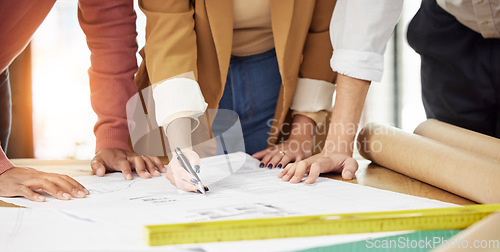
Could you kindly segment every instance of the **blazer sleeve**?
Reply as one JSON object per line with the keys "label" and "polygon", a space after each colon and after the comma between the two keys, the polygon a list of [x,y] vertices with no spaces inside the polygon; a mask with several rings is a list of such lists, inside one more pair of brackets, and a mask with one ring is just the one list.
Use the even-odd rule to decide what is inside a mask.
{"label": "blazer sleeve", "polygon": [[98,117],[94,130],[96,137],[96,152],[106,148],[117,148],[129,150],[128,139],[129,139],[128,124],[126,112],[126,103],[137,91],[134,81],[134,75],[137,71],[137,64],[136,53],[138,47],[136,41],[136,17],[132,0],[109,0],[105,1],[85,0],[79,0],[78,11],[79,22],[86,36],[88,46],[91,52],[91,66],[88,72],[89,76],[91,93],[91,104]]}
{"label": "blazer sleeve", "polygon": [[146,29],[146,44],[144,49],[146,66],[148,70],[149,79],[153,85],[165,80],[184,73],[193,72],[197,79],[197,51],[196,36],[194,28],[194,8],[189,0],[139,0],[139,6],[146,16],[147,20]]}
{"label": "blazer sleeve", "polygon": [[[146,32],[146,44],[144,49],[145,61],[149,79],[153,87],[156,121],[166,129],[169,123],[180,117],[191,117],[197,126],[198,118],[206,110],[207,106],[197,81],[197,48],[194,15],[194,7],[190,0],[140,0],[138,4],[147,17]],[[186,75],[192,76],[192,78],[177,78]]]}
{"label": "blazer sleeve", "polygon": [[318,124],[322,123],[327,114],[325,111],[331,111],[332,107],[333,94],[335,90],[334,80],[336,76],[330,66],[330,60],[333,51],[329,31],[330,23],[336,0],[317,0],[315,6],[314,11],[309,30],[304,46],[303,53],[303,59],[299,71],[299,78],[295,95],[291,107],[295,114],[302,114],[311,118]]}
{"label": "blazer sleeve", "polygon": [[336,0],[317,0],[308,34],[305,43],[303,51],[303,60],[299,72],[299,77],[325,81],[328,82],[333,83],[336,77],[330,66],[330,61],[333,51],[330,39],[330,34],[329,29],[332,15]]}

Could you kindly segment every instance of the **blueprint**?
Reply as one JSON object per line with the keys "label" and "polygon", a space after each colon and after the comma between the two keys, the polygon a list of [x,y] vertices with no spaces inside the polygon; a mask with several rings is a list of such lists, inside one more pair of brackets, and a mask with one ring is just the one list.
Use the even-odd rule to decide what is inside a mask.
{"label": "blueprint", "polygon": [[[217,220],[321,214],[403,210],[455,206],[447,203],[378,189],[320,177],[316,183],[310,185],[302,183],[292,184],[281,181],[277,176],[281,169],[258,168],[258,161],[243,152],[202,159],[200,178],[210,189],[206,196],[199,194],[180,191],[170,184],[164,176],[147,179],[136,178],[131,181],[124,180],[121,173],[108,174],[104,177],[88,176],[75,178],[92,193],[86,198],[63,201],[48,197],[46,202],[33,202],[23,198],[0,198],[1,200],[30,208],[17,211],[0,209],[0,217],[19,218],[20,213],[25,218],[21,227],[36,230],[37,225],[42,226],[43,221],[30,218],[22,211],[30,211],[29,215],[46,215],[45,220],[51,220],[53,227],[45,230],[45,235],[54,233],[69,240],[75,239],[74,235],[66,232],[60,233],[58,226],[71,225],[72,229],[81,225],[81,230],[93,230],[93,235],[101,233],[105,237],[112,233],[114,238],[103,240],[100,236],[94,240],[104,248],[122,251],[154,250],[159,248],[149,248],[142,242],[142,229],[144,225]],[[307,248],[311,243],[328,245],[337,240],[363,239],[366,235],[336,236],[286,239],[286,243],[279,240],[234,242],[175,246],[175,249],[231,250],[252,251],[274,243],[281,244],[280,250]],[[24,250],[58,251],[57,243],[31,246],[25,243],[13,243],[11,238],[11,251]],[[9,230],[2,225],[2,237],[13,237],[26,236],[30,232],[19,232],[20,227],[13,227]],[[80,247],[84,250],[92,251],[96,245],[87,244]],[[168,251],[169,247],[161,247]]]}

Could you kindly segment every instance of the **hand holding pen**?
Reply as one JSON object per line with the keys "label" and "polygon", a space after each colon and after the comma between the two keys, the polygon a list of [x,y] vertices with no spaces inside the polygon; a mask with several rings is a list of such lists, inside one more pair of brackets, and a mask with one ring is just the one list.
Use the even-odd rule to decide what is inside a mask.
{"label": "hand holding pen", "polygon": [[[197,174],[196,171],[199,171],[200,167],[200,159],[197,153],[192,150],[188,148],[183,149],[182,151],[177,147],[173,154],[170,162],[168,166],[166,176],[169,181],[175,186],[182,190],[192,192],[196,192],[204,194],[208,191],[208,187],[204,186]],[[192,172],[188,171],[191,170]]]}
{"label": "hand holding pen", "polygon": [[175,151],[178,160],[186,171],[187,171],[193,176],[194,176],[197,182],[196,183],[197,189],[198,187],[198,192],[203,193],[201,194],[206,194],[206,193],[205,189],[200,179],[195,171],[194,171],[189,162],[182,152],[180,148],[176,148]]}

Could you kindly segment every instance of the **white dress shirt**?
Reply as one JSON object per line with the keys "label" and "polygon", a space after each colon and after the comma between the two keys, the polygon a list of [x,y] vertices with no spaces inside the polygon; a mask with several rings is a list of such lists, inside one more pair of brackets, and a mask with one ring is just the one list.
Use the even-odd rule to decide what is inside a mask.
{"label": "white dress shirt", "polygon": [[445,10],[456,18],[460,22],[471,29],[481,34],[485,38],[500,38],[500,0],[437,0],[437,3]]}
{"label": "white dress shirt", "polygon": [[372,81],[380,81],[382,77],[384,61],[383,55],[388,41],[400,16],[403,4],[403,0],[338,0],[332,17],[330,28],[331,39],[334,51],[331,61],[331,65],[333,70],[341,74],[354,78]]}

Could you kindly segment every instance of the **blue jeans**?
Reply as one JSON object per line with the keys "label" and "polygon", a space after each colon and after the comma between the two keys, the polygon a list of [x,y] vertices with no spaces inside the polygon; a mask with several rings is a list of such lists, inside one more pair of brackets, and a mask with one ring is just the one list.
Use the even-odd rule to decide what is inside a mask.
{"label": "blue jeans", "polygon": [[[227,79],[223,95],[219,103],[219,108],[231,110],[237,113],[242,127],[245,149],[246,153],[252,154],[266,148],[270,127],[275,111],[281,85],[281,78],[275,51],[274,49],[267,52],[260,54],[242,57],[232,57],[230,63]],[[214,135],[220,134],[214,127]]]}

